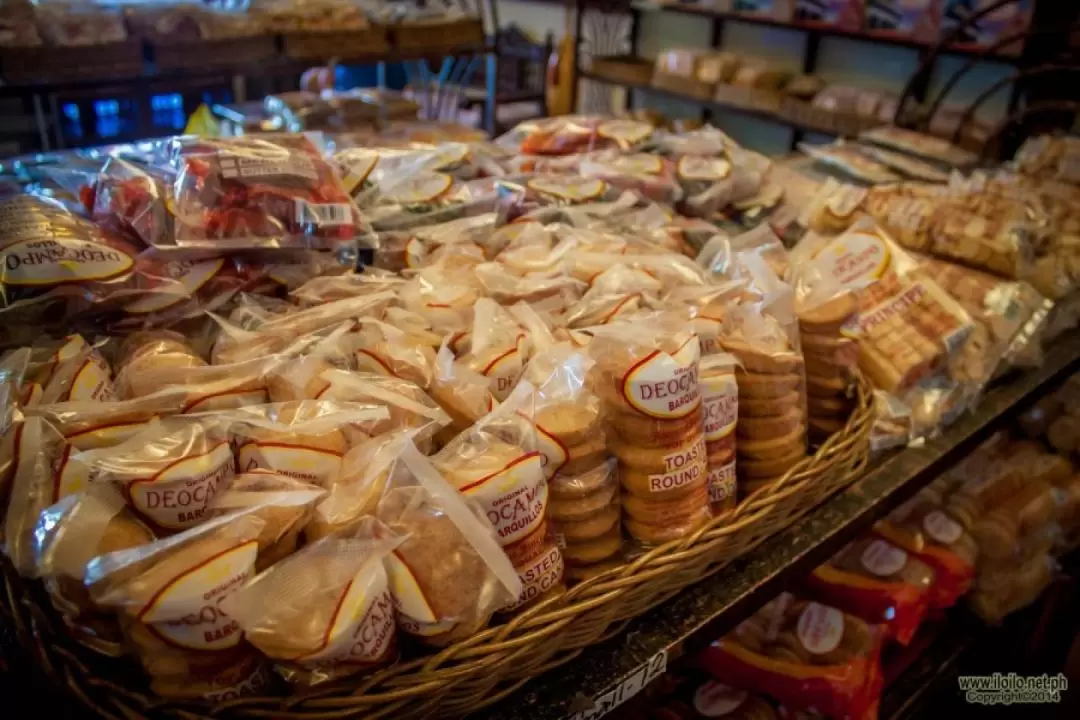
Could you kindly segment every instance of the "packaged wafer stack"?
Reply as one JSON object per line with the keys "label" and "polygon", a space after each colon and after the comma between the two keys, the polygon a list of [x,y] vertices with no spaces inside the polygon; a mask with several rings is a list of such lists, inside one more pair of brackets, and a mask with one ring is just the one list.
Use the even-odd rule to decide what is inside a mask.
{"label": "packaged wafer stack", "polygon": [[592,328],[594,337],[589,346],[590,356],[596,361],[594,386],[604,405],[609,433],[609,449],[617,457],[622,496],[624,526],[634,539],[645,545],[661,544],[693,533],[713,516],[709,507],[707,451],[704,440],[699,379],[699,344],[697,336],[678,315],[659,315]]}
{"label": "packaged wafer stack", "polygon": [[[622,536],[618,476],[607,449],[606,435],[602,425],[600,400],[585,381],[595,361],[568,343],[546,344],[529,362],[523,377],[536,387],[532,419],[536,429],[537,442],[550,494],[547,515],[564,558],[567,581],[582,581],[621,563]],[[531,309],[515,307],[517,313],[530,313]],[[543,332],[533,332],[534,340],[543,337]]]}
{"label": "packaged wafer stack", "polygon": [[855,402],[854,381],[858,360],[858,302],[854,292],[842,290],[821,302],[812,297],[802,298],[797,304],[801,342],[806,368],[808,420],[811,444],[818,444],[843,428]]}
{"label": "packaged wafer stack", "polygon": [[700,367],[700,376],[703,428],[707,454],[709,504],[715,516],[734,508],[737,502],[736,487],[736,433],[739,397],[735,373],[737,361],[733,355],[720,353],[703,358]]}

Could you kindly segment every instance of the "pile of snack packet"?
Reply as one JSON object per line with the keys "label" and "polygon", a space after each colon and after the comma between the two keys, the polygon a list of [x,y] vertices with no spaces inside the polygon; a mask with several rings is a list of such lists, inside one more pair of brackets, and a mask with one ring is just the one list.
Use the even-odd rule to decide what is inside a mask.
{"label": "pile of snack packet", "polygon": [[[885,439],[902,444],[970,401],[1005,361],[1038,340],[1026,331],[1045,301],[1019,279],[987,278],[982,300],[954,296],[935,281],[931,260],[911,254],[868,214],[831,236],[812,232],[790,254],[764,220],[792,210],[783,171],[713,128],[670,134],[639,120],[575,116],[528,122],[494,142],[409,135],[357,139],[278,134],[217,139],[183,138],[59,157],[0,188],[2,275],[0,498],[4,554],[25,578],[40,579],[72,635],[91,651],[138,658],[159,696],[212,699],[272,692],[275,680],[299,688],[371,671],[423,646],[445,646],[626,561],[641,549],[691,536],[750,492],[768,488],[846,422],[860,369],[883,393]],[[795,638],[808,622],[826,658],[874,658],[876,630],[790,598],[771,606],[760,630]],[[844,189],[803,213],[818,230],[824,218],[854,217],[863,202]],[[868,555],[889,569],[899,553],[872,545],[838,559],[825,584]],[[732,237],[730,216],[758,224]],[[805,649],[792,639],[783,652],[802,663]]]}
{"label": "pile of snack packet", "polygon": [[1025,413],[1011,431],[997,433],[880,522],[868,534],[851,543],[795,585],[795,589],[770,601],[734,630],[654,683],[642,696],[613,714],[619,720],[689,720],[719,716],[739,718],[876,718],[883,685],[882,656],[890,643],[908,646],[926,623],[949,622],[944,613],[966,595],[970,608],[988,623],[1000,623],[1007,615],[1032,603],[1055,576],[1057,556],[1076,548],[1080,537],[1080,478],[1071,462],[1076,456],[1080,434],[1066,428],[1078,421],[1068,412],[1080,392],[1080,374]]}

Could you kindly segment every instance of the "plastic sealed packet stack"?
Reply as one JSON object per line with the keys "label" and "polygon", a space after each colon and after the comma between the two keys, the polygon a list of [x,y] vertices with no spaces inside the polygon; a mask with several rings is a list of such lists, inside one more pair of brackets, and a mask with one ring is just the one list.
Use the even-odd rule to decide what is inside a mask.
{"label": "plastic sealed packet stack", "polygon": [[618,460],[626,531],[636,540],[648,546],[689,535],[711,518],[708,483],[708,456],[703,431],[699,367],[700,351],[697,335],[680,322],[677,315],[659,315],[647,320],[609,324],[590,329],[594,336],[587,348],[595,363],[593,385],[604,404],[610,436],[610,450]]}

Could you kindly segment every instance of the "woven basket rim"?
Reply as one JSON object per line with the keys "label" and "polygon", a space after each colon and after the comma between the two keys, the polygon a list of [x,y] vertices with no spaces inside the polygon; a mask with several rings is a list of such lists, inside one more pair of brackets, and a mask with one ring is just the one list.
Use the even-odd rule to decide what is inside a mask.
{"label": "woven basket rim", "polygon": [[[415,702],[430,710],[459,685],[481,673],[494,674],[506,669],[507,656],[525,658],[544,642],[550,644],[539,671],[568,661],[582,650],[578,646],[550,648],[551,641],[574,627],[575,619],[590,611],[612,610],[622,598],[643,582],[664,581],[670,573],[694,575],[688,581],[666,585],[660,603],[738,556],[723,557],[718,564],[709,560],[720,550],[740,540],[750,548],[792,523],[829,495],[853,482],[868,456],[874,414],[872,389],[861,373],[856,373],[857,404],[842,430],[826,439],[814,454],[800,461],[774,483],[757,489],[732,510],[718,516],[688,536],[651,548],[620,567],[612,568],[530,608],[502,624],[491,626],[442,650],[302,695],[243,698],[212,706],[200,701],[172,701],[122,686],[107,676],[97,675],[84,659],[91,656],[63,631],[57,614],[25,581],[17,577],[6,558],[0,559],[3,579],[0,614],[10,613],[22,644],[44,672],[70,689],[83,703],[105,717],[118,717],[112,711],[96,704],[87,689],[104,694],[124,718],[139,718],[138,711],[161,713],[186,720],[205,717],[329,718],[350,717],[362,709],[367,717],[404,717],[398,712]],[[473,711],[504,697],[528,680],[529,676],[508,678],[509,687],[496,677],[489,682],[492,691],[456,704]],[[618,630],[622,619],[613,614],[604,631]],[[702,570],[680,568],[688,563],[702,564]],[[813,503],[799,503],[802,497],[813,498]]]}

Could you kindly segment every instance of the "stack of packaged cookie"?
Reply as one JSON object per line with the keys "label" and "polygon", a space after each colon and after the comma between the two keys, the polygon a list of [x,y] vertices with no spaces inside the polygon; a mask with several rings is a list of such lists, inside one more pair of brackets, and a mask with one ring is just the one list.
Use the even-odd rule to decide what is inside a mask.
{"label": "stack of packaged cookie", "polygon": [[618,476],[607,450],[607,438],[602,423],[601,404],[586,380],[595,364],[587,354],[568,343],[549,343],[534,355],[527,366],[524,376],[537,387],[532,417],[550,496],[547,513],[566,564],[566,578],[578,582],[617,565],[622,561],[621,507]]}
{"label": "stack of packaged cookie", "polygon": [[662,314],[630,322],[595,327],[587,350],[596,363],[593,373],[595,390],[604,403],[612,453],[618,460],[618,473],[623,492],[624,523],[631,537],[644,544],[659,544],[691,534],[710,519],[708,476],[708,455],[703,430],[699,373],[699,344],[697,335],[675,316]]}

